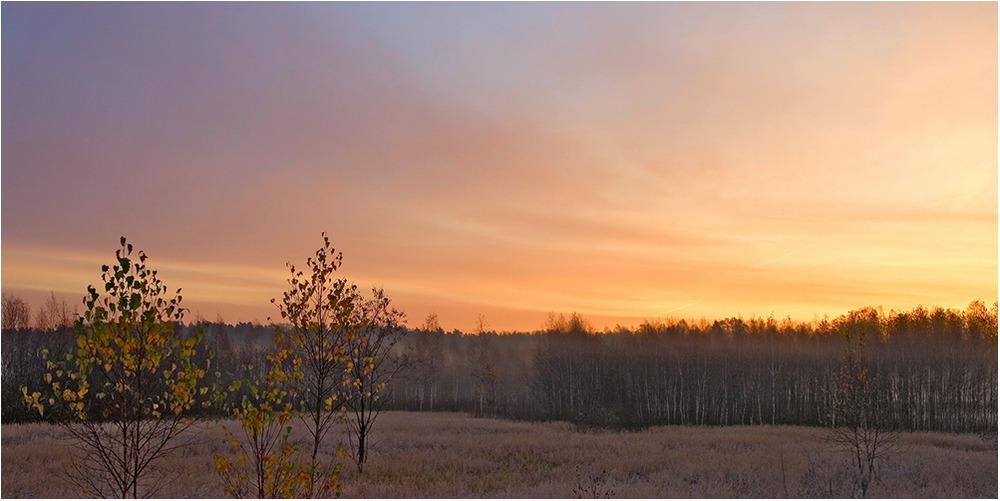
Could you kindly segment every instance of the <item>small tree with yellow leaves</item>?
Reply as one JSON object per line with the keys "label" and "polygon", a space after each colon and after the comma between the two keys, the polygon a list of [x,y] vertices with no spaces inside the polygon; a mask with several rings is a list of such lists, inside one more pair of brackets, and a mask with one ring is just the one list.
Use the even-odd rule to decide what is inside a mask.
{"label": "small tree with yellow leaves", "polygon": [[342,261],[342,254],[331,247],[329,238],[323,233],[324,245],[306,260],[308,275],[289,263],[292,278],[288,279],[289,287],[279,302],[272,298],[287,326],[277,328],[276,343],[279,350],[275,363],[275,379],[286,381],[299,411],[297,415],[306,427],[310,440],[306,451],[310,457],[303,470],[305,481],[300,497],[322,497],[337,485],[335,481],[340,471],[340,465],[322,461],[318,453],[326,437],[334,425],[343,418],[344,392],[347,376],[346,346],[349,338],[355,334],[351,323],[360,300],[356,286],[334,275]]}
{"label": "small tree with yellow leaves", "polygon": [[[242,437],[224,427],[232,446],[238,450],[235,458],[214,454],[214,464],[225,493],[236,498],[293,498],[303,496],[310,487],[308,473],[298,462],[300,447],[289,439],[292,431],[291,422],[296,413],[286,389],[288,379],[280,365],[288,355],[288,349],[282,349],[268,357],[272,367],[261,386],[252,381],[239,381],[230,386],[229,391],[234,392],[246,386],[248,393],[239,404],[232,409],[232,415],[240,424]],[[339,496],[339,466],[335,466],[334,474],[328,476],[325,484],[317,491],[321,494],[333,493]]]}
{"label": "small tree with yellow leaves", "polygon": [[122,237],[115,264],[102,266],[103,292],[90,285],[84,301],[87,310],[75,323],[78,334],[76,352],[54,360],[43,350],[46,361],[45,387],[36,392],[22,386],[24,400],[42,415],[62,425],[71,438],[76,451],[65,476],[87,494],[103,497],[147,497],[153,495],[162,484],[170,479],[162,464],[163,457],[185,444],[180,435],[194,423],[185,416],[207,390],[199,385],[205,371],[191,362],[201,335],[185,338],[177,335],[173,324],[182,320],[185,310],[181,306],[180,288],[172,298],[155,271],[146,266],[147,256],[142,250],[133,258],[133,246]]}

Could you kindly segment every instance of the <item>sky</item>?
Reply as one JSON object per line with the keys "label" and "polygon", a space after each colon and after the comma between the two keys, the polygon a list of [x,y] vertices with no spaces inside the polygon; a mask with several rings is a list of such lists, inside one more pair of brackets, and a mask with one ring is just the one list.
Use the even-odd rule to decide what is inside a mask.
{"label": "sky", "polygon": [[38,305],[51,292],[77,306],[90,284],[100,284],[100,266],[112,260],[122,234],[146,254],[168,288],[182,288],[189,319],[267,322],[287,285],[287,263],[300,265],[322,245],[322,231],[345,257],[340,273],[363,288],[382,287],[414,328],[435,312],[443,328],[470,331],[482,314],[491,330],[533,330],[543,327],[550,313],[579,312],[598,328],[667,318],[786,317],[806,322],[870,305],[905,311],[918,305],[963,308],[974,299],[997,300],[997,4],[993,3],[370,4],[6,3],[2,4],[2,154],[0,174],[2,288]]}

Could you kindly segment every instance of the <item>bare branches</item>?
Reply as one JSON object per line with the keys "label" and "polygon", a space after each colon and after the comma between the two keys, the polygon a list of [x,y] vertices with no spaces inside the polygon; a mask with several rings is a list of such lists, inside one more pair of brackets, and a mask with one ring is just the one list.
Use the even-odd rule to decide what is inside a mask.
{"label": "bare branches", "polygon": [[602,470],[598,472],[591,468],[582,466],[577,468],[577,475],[580,479],[578,484],[573,490],[573,497],[579,499],[609,499],[615,497],[615,491],[607,485],[609,482],[609,476],[606,470]]}
{"label": "bare branches", "polygon": [[391,301],[381,288],[373,288],[371,298],[360,301],[352,321],[353,335],[346,338],[347,385],[345,391],[345,404],[352,417],[349,421],[356,447],[354,459],[359,473],[363,472],[368,453],[367,442],[373,425],[386,402],[381,397],[388,383],[403,369],[407,361],[401,356],[394,356],[394,348],[405,333],[402,323],[406,317],[403,313],[390,306]]}
{"label": "bare branches", "polygon": [[865,335],[869,332],[878,332],[879,319],[876,312],[863,310],[844,319],[838,327],[844,331],[847,342],[847,346],[841,366],[836,376],[830,420],[831,424],[831,441],[850,456],[854,478],[853,493],[855,497],[867,497],[873,482],[879,479],[879,466],[896,450],[897,434],[888,427],[886,416],[889,409],[883,409],[877,396],[874,381],[869,375],[865,351]]}
{"label": "bare branches", "polygon": [[25,299],[6,291],[2,293],[2,300],[0,300],[0,321],[4,330],[10,329],[14,330],[28,328],[31,314],[29,305]]}

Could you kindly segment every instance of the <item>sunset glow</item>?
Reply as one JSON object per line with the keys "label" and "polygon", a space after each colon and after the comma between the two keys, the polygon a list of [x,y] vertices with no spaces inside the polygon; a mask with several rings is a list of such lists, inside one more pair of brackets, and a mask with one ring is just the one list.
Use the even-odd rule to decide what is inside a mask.
{"label": "sunset glow", "polygon": [[493,330],[538,330],[551,312],[580,312],[599,328],[670,317],[691,319],[770,315],[807,321],[865,306],[907,310],[917,305],[963,308],[974,299],[997,300],[997,7],[996,3],[758,4],[4,4],[2,8],[2,287],[38,304],[51,290],[76,306],[124,236],[146,253],[168,287],[182,287],[190,319],[266,322],[286,285],[287,263],[300,264],[321,245],[324,230],[344,257],[343,274],[362,287],[382,286],[415,327],[435,311],[443,328],[471,330],[482,313]]}

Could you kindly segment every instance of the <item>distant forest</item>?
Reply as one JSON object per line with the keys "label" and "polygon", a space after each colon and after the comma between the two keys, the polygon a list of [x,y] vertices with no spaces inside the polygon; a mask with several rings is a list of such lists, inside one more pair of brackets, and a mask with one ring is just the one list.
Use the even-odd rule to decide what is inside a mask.
{"label": "distant forest", "polygon": [[[847,337],[864,340],[868,372],[877,386],[878,409],[883,409],[890,426],[896,429],[996,433],[998,404],[997,306],[975,301],[963,311],[938,308],[886,313],[867,307],[815,324],[765,318],[731,318],[711,322],[661,321],[597,332],[579,314],[551,316],[546,328],[535,332],[499,333],[483,329],[471,334],[440,329],[433,314],[421,328],[408,329],[393,351],[406,368],[391,382],[384,396],[387,410],[454,411],[481,416],[531,420],[565,420],[584,428],[636,429],[656,425],[827,425],[835,374],[847,347]],[[48,328],[22,327],[2,330],[2,421],[6,423],[39,420],[38,414],[24,406],[19,387],[38,384],[46,369],[38,350],[45,348],[53,355],[75,349],[76,335],[62,310],[62,321],[50,321]],[[210,359],[207,383],[223,389],[239,378],[261,379],[267,370],[266,354],[273,346],[276,326],[245,323],[229,324],[201,321],[174,325],[185,337],[200,332],[204,337],[198,353],[200,365]],[[238,390],[208,404],[198,412],[225,418],[224,405],[243,399]]]}

